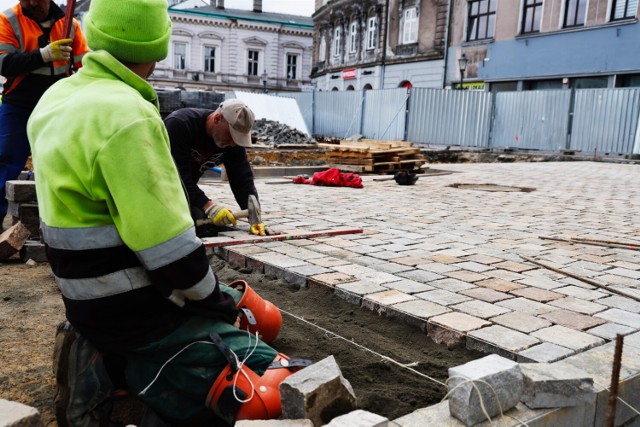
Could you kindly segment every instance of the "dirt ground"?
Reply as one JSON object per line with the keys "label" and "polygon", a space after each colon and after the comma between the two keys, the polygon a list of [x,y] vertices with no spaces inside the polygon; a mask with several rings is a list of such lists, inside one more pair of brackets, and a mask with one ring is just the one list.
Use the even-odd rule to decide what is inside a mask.
{"label": "dirt ground", "polygon": [[[20,402],[37,408],[41,412],[45,426],[56,426],[52,408],[55,389],[51,360],[56,325],[64,319],[64,308],[56,286],[51,276],[48,264],[26,265],[15,258],[0,264],[0,398]],[[442,382],[447,379],[447,368],[464,363],[482,355],[459,348],[449,348],[435,344],[417,329],[379,316],[369,311],[349,304],[323,289],[297,289],[282,281],[273,280],[247,270],[237,271],[215,257],[212,264],[221,281],[227,283],[237,279],[246,279],[264,298],[273,302],[282,309],[374,351],[402,363],[411,363],[413,368]],[[273,345],[279,351],[293,357],[301,357],[317,361],[334,354],[345,378],[350,381],[357,397],[359,407],[393,419],[442,400],[446,390],[443,386],[413,373],[317,328],[284,314],[283,328]],[[137,423],[137,419],[127,419],[122,421]]]}

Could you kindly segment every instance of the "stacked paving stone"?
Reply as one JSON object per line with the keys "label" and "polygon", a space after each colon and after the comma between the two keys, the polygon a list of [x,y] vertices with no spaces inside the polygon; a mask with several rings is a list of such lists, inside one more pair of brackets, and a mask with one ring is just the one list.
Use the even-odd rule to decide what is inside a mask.
{"label": "stacked paving stone", "polygon": [[252,130],[252,136],[256,137],[258,143],[271,147],[286,148],[316,148],[318,143],[315,139],[300,131],[285,124],[275,121],[263,119],[257,119]]}
{"label": "stacked paving stone", "polygon": [[39,213],[38,209],[36,193],[35,181],[29,180],[13,180],[7,181],[6,188],[6,197],[8,201],[8,212],[12,217],[12,221],[14,225],[21,223],[30,233],[29,238],[20,249],[20,259],[25,262],[31,259],[36,262],[42,262],[46,261],[46,256],[44,250],[44,245],[41,240]]}

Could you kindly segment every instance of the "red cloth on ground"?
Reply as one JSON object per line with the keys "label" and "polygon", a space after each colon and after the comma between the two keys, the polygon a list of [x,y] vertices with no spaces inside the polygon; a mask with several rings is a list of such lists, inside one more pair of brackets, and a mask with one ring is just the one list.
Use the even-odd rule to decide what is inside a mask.
{"label": "red cloth on ground", "polygon": [[299,184],[306,184],[326,186],[343,186],[355,188],[363,188],[362,180],[360,176],[354,173],[340,173],[339,168],[330,168],[325,171],[314,173],[311,179],[307,179],[302,176],[299,176],[294,179],[294,183]]}

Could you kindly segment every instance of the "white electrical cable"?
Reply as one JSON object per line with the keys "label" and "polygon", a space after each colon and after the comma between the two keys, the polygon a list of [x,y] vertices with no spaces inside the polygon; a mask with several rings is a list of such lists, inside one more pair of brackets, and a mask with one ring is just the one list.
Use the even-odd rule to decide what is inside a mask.
{"label": "white electrical cable", "polygon": [[[234,398],[241,403],[245,403],[251,401],[255,393],[255,386],[243,368],[247,360],[250,358],[257,348],[259,341],[258,336],[258,332],[256,332],[255,337],[256,339],[255,344],[251,344],[252,339],[252,335],[247,328],[247,332],[249,339],[249,346],[248,346],[242,361],[240,361],[235,352],[229,348],[229,349],[233,356],[238,367],[238,371],[234,374],[233,391]],[[158,379],[161,373],[167,365],[183,352],[195,344],[216,345],[212,342],[206,341],[196,341],[187,345],[181,349],[172,356],[162,365],[153,379],[143,390],[138,393],[139,396],[143,396],[148,390]],[[251,386],[251,394],[247,399],[243,400],[237,396],[236,390],[237,386],[237,380],[240,373],[243,374]]]}
{"label": "white electrical cable", "polygon": [[201,344],[214,345],[214,342],[204,341],[198,341],[191,343],[184,347],[176,353],[163,364],[154,378],[138,395],[140,396],[145,394],[145,393],[156,381],[159,377],[164,368],[175,358],[179,355],[184,351],[193,345],[200,343]]}
{"label": "white electrical cable", "polygon": [[[244,403],[248,402],[252,400],[255,394],[255,386],[248,375],[243,369],[244,365],[248,359],[253,354],[257,347],[259,341],[258,338],[258,332],[256,332],[256,339],[255,344],[251,349],[251,339],[252,335],[247,328],[247,332],[249,339],[249,345],[246,352],[242,362],[240,362],[236,354],[230,349],[236,361],[238,368],[238,372],[234,373],[233,392],[234,398],[240,403]],[[251,394],[247,399],[243,400],[237,396],[236,392],[237,384],[237,380],[240,373],[242,373],[251,386]]]}

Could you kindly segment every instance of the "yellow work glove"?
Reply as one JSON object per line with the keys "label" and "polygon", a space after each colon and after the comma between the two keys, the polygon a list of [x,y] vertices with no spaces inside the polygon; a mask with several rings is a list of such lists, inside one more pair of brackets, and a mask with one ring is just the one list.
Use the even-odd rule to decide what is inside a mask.
{"label": "yellow work glove", "polygon": [[208,208],[205,213],[211,220],[214,225],[219,226],[236,225],[237,221],[231,210],[223,205],[219,204],[214,204]]}
{"label": "yellow work glove", "polygon": [[250,226],[250,230],[251,234],[261,236],[266,236],[266,227],[264,223],[256,223],[258,224],[253,224]]}
{"label": "yellow work glove", "polygon": [[47,63],[55,61],[66,61],[70,60],[71,56],[72,48],[70,45],[72,43],[72,39],[61,39],[56,41],[52,42],[45,47],[40,49],[40,51],[43,61]]}

